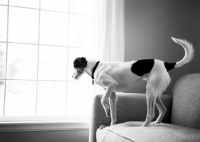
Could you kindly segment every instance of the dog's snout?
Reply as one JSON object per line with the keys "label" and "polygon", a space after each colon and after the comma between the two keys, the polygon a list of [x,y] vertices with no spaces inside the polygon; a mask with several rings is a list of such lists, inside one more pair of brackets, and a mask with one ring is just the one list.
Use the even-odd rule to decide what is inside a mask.
{"label": "dog's snout", "polygon": [[75,78],[75,75],[73,73],[72,78],[76,79]]}
{"label": "dog's snout", "polygon": [[75,72],[72,76],[73,79],[76,79],[77,78],[75,74]]}

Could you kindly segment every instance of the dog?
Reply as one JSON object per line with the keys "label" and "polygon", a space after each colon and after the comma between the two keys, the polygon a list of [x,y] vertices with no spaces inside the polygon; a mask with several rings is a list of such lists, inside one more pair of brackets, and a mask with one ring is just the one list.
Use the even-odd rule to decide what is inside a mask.
{"label": "dog", "polygon": [[184,48],[185,54],[182,60],[174,63],[170,63],[166,62],[156,59],[148,59],[138,60],[127,62],[101,62],[97,60],[83,57],[79,57],[75,59],[73,63],[74,65],[74,73],[72,77],[75,79],[79,79],[84,72],[91,76],[92,80],[97,84],[103,87],[106,91],[101,100],[101,103],[105,111],[107,117],[111,117],[111,125],[116,124],[117,120],[116,108],[117,102],[117,97],[115,92],[124,92],[132,88],[132,86],[140,80],[147,80],[146,90],[147,112],[146,118],[141,127],[145,127],[149,125],[154,117],[155,113],[155,106],[157,106],[159,113],[158,117],[154,123],[156,124],[160,124],[167,110],[161,100],[160,96],[166,89],[169,84],[171,79],[168,72],[174,68],[178,68],[184,65],[192,60],[194,55],[194,49],[192,44],[186,40],[178,39],[171,37],[174,42],[180,45]]}

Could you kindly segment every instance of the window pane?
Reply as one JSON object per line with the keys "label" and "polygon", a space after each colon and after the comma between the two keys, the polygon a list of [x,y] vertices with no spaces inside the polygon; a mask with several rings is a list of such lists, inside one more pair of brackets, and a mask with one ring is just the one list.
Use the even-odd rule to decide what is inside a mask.
{"label": "window pane", "polygon": [[[74,70],[73,64],[74,60],[78,57],[83,57],[94,58],[94,50],[85,49],[75,48],[69,48],[69,55],[68,70],[68,78],[69,80],[73,80],[74,82],[74,79],[72,77]],[[87,74],[84,73],[80,79],[79,80],[83,81],[87,81],[85,80],[89,81],[91,80],[91,76],[90,78]]]}
{"label": "window pane", "polygon": [[93,12],[93,0],[70,0],[70,12],[85,14],[87,14],[91,15]]}
{"label": "window pane", "polygon": [[0,0],[0,4],[4,4],[7,5],[8,4],[8,0]]}
{"label": "window pane", "polygon": [[29,43],[38,43],[38,33],[39,17],[39,10],[35,10],[23,8],[10,7],[9,14],[9,36],[8,38],[10,42],[14,42]]}
{"label": "window pane", "polygon": [[3,111],[4,101],[4,93],[5,81],[0,81],[0,117],[4,116],[3,115]]}
{"label": "window pane", "polygon": [[13,6],[17,6],[28,7],[35,8],[39,8],[39,0],[9,0],[9,4]]}
{"label": "window pane", "polygon": [[81,82],[70,82],[69,84],[68,82],[67,106],[67,115],[71,116],[72,115],[78,116],[83,115],[89,115],[89,113],[91,109],[91,103],[92,97],[94,94],[94,87],[91,83]]}
{"label": "window pane", "polygon": [[44,46],[40,46],[39,67],[39,80],[66,80],[67,75],[67,48],[63,47]]}
{"label": "window pane", "polygon": [[37,115],[40,116],[63,116],[65,115],[66,97],[66,82],[48,81],[39,81],[38,84],[38,100]]}
{"label": "window pane", "polygon": [[42,0],[41,3],[41,9],[44,9],[57,11],[68,12],[68,0]]}
{"label": "window pane", "polygon": [[34,45],[18,44],[8,44],[8,53],[7,70],[8,68],[7,74],[7,78],[12,79],[36,79],[37,77],[37,60],[38,46]]}
{"label": "window pane", "polygon": [[93,31],[93,21],[91,17],[89,16],[73,14],[70,14],[69,23],[69,45],[71,46],[78,47],[82,47],[93,48],[94,44],[93,45],[94,41],[93,36],[94,38]]}
{"label": "window pane", "polygon": [[6,93],[6,101],[5,112],[5,116],[9,117],[10,116],[33,116],[35,115],[36,101],[36,81],[7,81]]}
{"label": "window pane", "polygon": [[0,41],[6,41],[7,39],[7,6],[0,6],[0,18],[1,16],[0,21]]}
{"label": "window pane", "polygon": [[6,65],[6,43],[0,43],[0,79],[5,79],[5,75]]}
{"label": "window pane", "polygon": [[40,34],[40,43],[43,44],[54,45],[58,45],[67,46],[68,38],[68,15],[64,13],[53,12],[45,11],[41,11],[41,17]]}

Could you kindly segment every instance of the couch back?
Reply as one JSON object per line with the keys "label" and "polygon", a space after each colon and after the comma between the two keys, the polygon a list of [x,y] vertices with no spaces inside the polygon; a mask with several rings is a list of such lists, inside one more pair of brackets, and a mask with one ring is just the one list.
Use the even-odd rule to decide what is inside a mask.
{"label": "couch back", "polygon": [[192,128],[200,129],[200,73],[196,73],[198,74],[192,74],[186,75],[179,79],[176,83],[173,90],[173,97],[172,108],[171,123]]}

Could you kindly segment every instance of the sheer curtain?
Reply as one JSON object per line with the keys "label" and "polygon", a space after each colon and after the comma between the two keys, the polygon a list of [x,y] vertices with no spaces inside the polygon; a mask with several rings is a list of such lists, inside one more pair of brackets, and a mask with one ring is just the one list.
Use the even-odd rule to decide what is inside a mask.
{"label": "sheer curtain", "polygon": [[116,62],[123,62],[124,60],[124,50],[125,44],[124,23],[124,0],[94,0],[95,8],[94,12],[95,20],[95,46],[96,50],[95,51],[98,59],[102,61]]}

